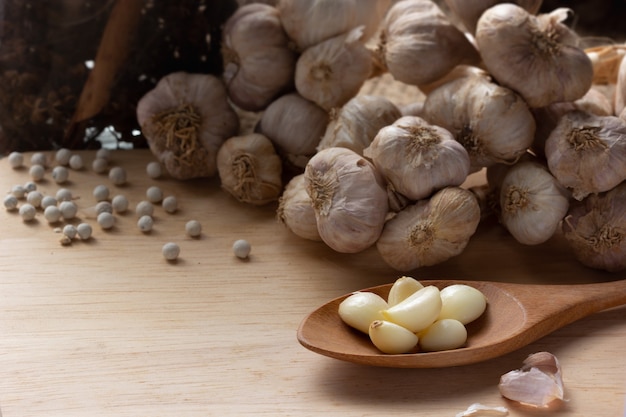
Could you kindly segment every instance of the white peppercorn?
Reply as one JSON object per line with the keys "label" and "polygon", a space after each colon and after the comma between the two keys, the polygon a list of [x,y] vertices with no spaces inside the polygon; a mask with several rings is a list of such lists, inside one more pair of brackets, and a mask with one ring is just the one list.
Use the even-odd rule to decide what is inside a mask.
{"label": "white peppercorn", "polygon": [[159,187],[155,186],[150,186],[146,191],[146,199],[152,203],[158,203],[162,201],[163,197],[163,193],[161,189]]}
{"label": "white peppercorn", "polygon": [[115,222],[115,217],[110,213],[104,212],[97,215],[97,222],[103,230],[104,229],[110,229],[114,226]]}
{"label": "white peppercorn", "polygon": [[251,246],[250,244],[247,240],[241,239],[234,241],[233,247],[233,251],[236,257],[243,259],[248,258],[249,255],[251,251]]}
{"label": "white peppercorn", "polygon": [[52,173],[52,177],[55,182],[59,184],[65,183],[69,178],[69,173],[68,169],[64,166],[57,166],[53,168]]}
{"label": "white peppercorn", "polygon": [[180,253],[180,248],[178,244],[171,242],[167,242],[169,243],[164,244],[162,248],[162,253],[165,259],[169,261],[172,261],[177,259]]}
{"label": "white peppercorn", "polygon": [[60,188],[62,189],[57,190],[56,197],[57,201],[68,201],[72,200],[72,192],[68,189],[64,188]]}
{"label": "white peppercorn", "polygon": [[26,183],[25,182],[24,187],[24,188],[27,194],[28,193],[37,189],[37,186],[35,182],[30,181]]}
{"label": "white peppercorn", "polygon": [[162,204],[163,209],[168,213],[173,213],[177,211],[178,209],[178,202],[175,196],[168,196],[163,199]]}
{"label": "white peppercorn", "polygon": [[127,179],[126,172],[122,167],[116,166],[117,167],[112,167],[109,171],[109,178],[114,185],[122,185],[126,183]]}
{"label": "white peppercorn", "polygon": [[98,158],[103,159],[108,161],[111,153],[109,149],[103,148],[101,148],[97,150],[96,154],[96,158]]}
{"label": "white peppercorn", "polygon": [[5,196],[4,201],[4,205],[7,210],[11,211],[16,209],[18,205],[18,200],[14,195],[10,194]]}
{"label": "white peppercorn", "polygon": [[69,220],[73,219],[76,215],[78,210],[77,206],[74,202],[70,201],[63,201],[59,204],[59,208],[64,219]]}
{"label": "white peppercorn", "polygon": [[49,205],[51,206],[47,206],[44,210],[44,216],[49,223],[54,223],[58,222],[61,218],[62,214],[59,208],[55,205]]}
{"label": "white peppercorn", "polygon": [[12,187],[11,194],[14,196],[18,199],[21,199],[25,197],[26,193],[26,189],[21,185],[15,185]]}
{"label": "white peppercorn", "polygon": [[37,152],[32,154],[30,159],[31,165],[40,165],[44,167],[47,166],[47,159],[45,154],[41,152]]}
{"label": "white peppercorn", "polygon": [[62,166],[67,166],[69,163],[72,154],[70,150],[65,148],[62,148],[57,151],[55,155],[55,159],[58,164]]}
{"label": "white peppercorn", "polygon": [[19,213],[20,215],[24,221],[30,221],[34,219],[36,214],[36,208],[32,205],[28,203],[26,203],[19,207]]}
{"label": "white peppercorn", "polygon": [[148,201],[142,200],[136,206],[136,207],[135,211],[137,216],[140,217],[145,215],[152,216],[154,211],[154,207],[153,204]]}
{"label": "white peppercorn", "polygon": [[123,195],[117,195],[113,197],[112,202],[112,206],[113,210],[117,213],[121,213],[125,212],[128,208],[129,206],[129,202],[127,198]]}
{"label": "white peppercorn", "polygon": [[87,223],[81,223],[76,226],[76,230],[78,235],[80,239],[85,240],[89,239],[91,237],[92,233],[92,226]]}
{"label": "white peppercorn", "polygon": [[26,196],[26,201],[30,204],[37,208],[41,206],[42,198],[43,200],[43,195],[41,192],[37,191],[30,191]]}
{"label": "white peppercorn", "polygon": [[202,231],[202,227],[200,222],[196,220],[191,220],[186,223],[185,228],[186,234],[191,237],[198,237],[200,236]]}
{"label": "white peppercorn", "polygon": [[8,158],[10,166],[14,169],[20,168],[23,166],[24,160],[23,154],[19,152],[15,151],[9,154]]}
{"label": "white peppercorn", "polygon": [[55,197],[51,196],[44,196],[42,199],[41,204],[41,208],[44,209],[45,209],[50,206],[55,206],[57,205],[57,201]]}
{"label": "white peppercorn", "polygon": [[93,171],[99,174],[102,174],[106,172],[108,168],[108,162],[106,159],[102,158],[95,158],[92,163],[92,167]]}
{"label": "white peppercorn", "polygon": [[101,201],[96,204],[95,208],[96,210],[96,214],[99,214],[105,212],[113,214],[113,206],[110,202],[106,201]]}
{"label": "white peppercorn", "polygon": [[83,168],[84,166],[83,160],[81,156],[82,155],[75,154],[70,157],[69,164],[70,168],[74,169],[75,170],[79,170]]}
{"label": "white peppercorn", "polygon": [[63,230],[63,234],[69,238],[72,239],[76,236],[77,232],[77,230],[75,226],[70,224],[68,224],[64,226]]}
{"label": "white peppercorn", "polygon": [[100,184],[100,185],[95,186],[93,190],[93,195],[97,202],[106,201],[109,197],[110,192],[108,187],[104,185]]}
{"label": "white peppercorn", "polygon": [[153,219],[151,216],[147,215],[142,215],[138,220],[137,225],[140,230],[145,233],[146,233],[151,231],[153,226]]}
{"label": "white peppercorn", "polygon": [[151,161],[153,162],[148,163],[146,167],[146,171],[147,175],[151,178],[156,179],[160,178],[162,175],[162,167],[160,163],[156,161]]}
{"label": "white peppercorn", "polygon": [[45,174],[45,169],[43,165],[37,164],[35,164],[30,167],[29,172],[30,177],[31,176],[32,180],[36,182],[40,181],[44,178]]}

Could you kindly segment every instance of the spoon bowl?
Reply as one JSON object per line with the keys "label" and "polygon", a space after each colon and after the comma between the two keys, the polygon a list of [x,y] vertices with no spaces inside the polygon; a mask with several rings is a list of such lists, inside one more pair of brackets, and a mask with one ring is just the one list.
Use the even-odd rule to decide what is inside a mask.
{"label": "spoon bowl", "polygon": [[[434,285],[440,289],[453,284],[465,284],[480,290],[488,300],[487,309],[480,318],[467,325],[468,338],[465,346],[458,349],[436,352],[418,352],[402,354],[382,354],[373,344],[367,335],[345,324],[338,314],[339,305],[350,293],[332,300],[307,315],[298,328],[297,337],[301,345],[314,352],[330,357],[350,362],[374,366],[406,368],[436,368],[471,364],[494,358],[516,350],[570,323],[602,310],[626,304],[626,280],[592,284],[564,285],[533,285],[480,281],[450,280],[419,281],[424,285]],[[375,292],[386,299],[392,284],[361,290]]]}

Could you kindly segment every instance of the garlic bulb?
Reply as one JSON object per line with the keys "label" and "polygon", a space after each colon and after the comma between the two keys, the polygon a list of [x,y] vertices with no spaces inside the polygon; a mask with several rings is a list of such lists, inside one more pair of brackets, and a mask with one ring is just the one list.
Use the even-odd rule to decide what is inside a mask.
{"label": "garlic bulb", "polygon": [[544,167],[538,163],[525,161],[517,164],[508,170],[502,182],[500,193],[501,221],[506,228],[517,241],[526,245],[535,245],[545,242],[553,236],[567,212],[569,207],[569,194]]}
{"label": "garlic bulb", "polygon": [[564,220],[562,227],[564,235],[576,258],[583,264],[589,267],[614,272],[626,270],[626,181],[606,193],[592,194],[580,202],[574,202]]}
{"label": "garlic bulb", "polygon": [[376,244],[377,250],[386,263],[395,269],[401,271],[408,271],[416,268],[438,264],[460,254],[467,245],[471,237],[475,232],[480,219],[480,211],[477,200],[470,191],[457,187],[448,187],[437,192],[428,200],[422,200],[404,209],[386,222],[382,233]]}
{"label": "garlic bulb", "polygon": [[219,150],[217,156],[217,166],[222,188],[235,197],[238,201],[258,205],[262,205],[277,200],[282,190],[282,164],[270,140],[261,134],[253,133],[243,136],[235,136],[226,140]]}
{"label": "garlic bulb", "polygon": [[623,112],[626,107],[626,59],[622,58],[621,62],[618,69],[617,78],[615,85],[614,108],[615,115],[619,115]]}
{"label": "garlic bulb", "polygon": [[545,150],[548,166],[551,172],[562,185],[572,189],[572,194],[575,199],[580,200],[590,194],[610,190],[626,179],[626,120],[611,116],[595,116],[587,113],[575,111],[564,115],[546,141]]}
{"label": "garlic bulb", "polygon": [[293,167],[303,169],[310,158],[315,152],[328,124],[329,116],[325,110],[296,93],[291,93],[280,97],[270,104],[263,113],[256,130],[269,138],[275,145],[279,154],[285,158]]}
{"label": "garlic bulb", "polygon": [[328,148],[320,151],[310,159],[305,170],[305,183],[315,211],[319,234],[324,242],[337,252],[348,253],[360,252],[374,244],[380,235],[388,212],[387,194],[383,178],[373,164],[358,154],[346,148]]}
{"label": "garlic bulb", "polygon": [[279,204],[277,210],[277,217],[284,225],[296,235],[302,238],[315,241],[322,241],[317,228],[317,223],[314,210],[311,199],[306,190],[304,174],[300,174],[293,177],[287,184],[282,194],[279,199]]}
{"label": "garlic bulb", "polygon": [[469,155],[463,146],[455,140],[450,132],[438,126],[431,125],[421,118],[413,116],[404,116],[389,126],[382,128],[378,133],[370,146],[364,150],[364,155],[372,160],[375,166],[392,186],[394,190],[412,200],[419,200],[427,197],[435,191],[448,186],[457,186],[462,184],[469,174],[470,164]]}
{"label": "garlic bulb", "polygon": [[217,172],[216,159],[218,150],[225,139],[236,134],[239,127],[239,118],[228,102],[226,90],[221,80],[209,74],[193,74],[182,72],[176,72],[163,77],[154,88],[145,94],[139,101],[137,107],[137,120],[151,150],[165,168],[171,177],[178,179],[214,176]]}
{"label": "garlic bulb", "polygon": [[298,59],[295,74],[295,85],[298,92],[305,98],[314,102],[328,111],[336,107],[341,107],[358,93],[363,84],[369,77],[372,72],[372,54],[361,41],[363,27],[357,27],[349,32],[329,39],[306,49]]}
{"label": "garlic bulb", "polygon": [[559,8],[550,13],[535,16],[516,4],[504,3],[488,8],[479,19],[476,31],[476,42],[485,66],[490,74],[501,84],[518,92],[527,102],[530,107],[543,107],[555,102],[573,101],[583,96],[591,88],[593,77],[593,67],[591,61],[585,52],[578,47],[578,36],[562,23],[568,16],[569,9]]}
{"label": "garlic bulb", "polygon": [[389,10],[383,22],[378,48],[378,58],[380,65],[388,70],[395,79],[404,83],[417,86],[433,82],[444,76],[458,64],[475,64],[480,62],[477,51],[464,34],[453,25],[433,1],[429,0],[403,0],[393,4]]}
{"label": "garlic bulb", "polygon": [[357,153],[362,154],[364,149],[369,146],[380,129],[391,124],[401,117],[400,110],[388,99],[383,96],[360,94],[348,101],[343,107],[331,111],[329,121],[325,133],[316,150],[332,147],[342,147],[350,149]]}
{"label": "garlic bulb", "polygon": [[[481,15],[489,8],[505,1],[499,0],[474,0],[470,1],[466,0],[444,0],[450,9],[460,20],[470,33],[475,33],[477,23]],[[514,1],[507,1],[507,2],[516,4],[532,14],[536,14],[539,10],[542,4],[543,0],[516,0]]]}
{"label": "garlic bulb", "polygon": [[295,73],[296,55],[289,47],[289,39],[283,30],[277,8],[268,5],[258,3],[241,6],[226,22],[223,31],[222,54],[224,65],[223,78],[226,84],[230,99],[238,106],[245,110],[252,111],[262,110],[276,97],[293,87],[293,78]]}
{"label": "garlic bulb", "polygon": [[447,83],[436,89],[427,96],[424,106],[424,118],[432,124],[440,126],[450,131],[469,153],[472,171],[501,162],[510,163],[516,161],[532,144],[535,131],[535,122],[533,116],[524,100],[512,90],[498,85],[484,75],[470,75]]}

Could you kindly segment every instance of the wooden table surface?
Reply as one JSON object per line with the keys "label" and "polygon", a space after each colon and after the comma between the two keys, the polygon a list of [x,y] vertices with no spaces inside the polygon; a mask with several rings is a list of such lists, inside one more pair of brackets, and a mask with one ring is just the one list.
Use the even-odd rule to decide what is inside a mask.
{"label": "wooden table surface", "polygon": [[[351,255],[335,253],[322,243],[299,239],[276,221],[274,203],[260,208],[239,203],[220,189],[217,179],[180,182],[167,179],[152,180],[145,173],[145,165],[154,158],[147,150],[113,152],[111,164],[126,168],[130,182],[122,188],[111,185],[107,177],[85,170],[71,172],[69,185],[81,210],[79,216],[94,226],[93,239],[60,246],[59,236],[39,213],[34,221],[25,224],[17,213],[0,209],[0,405],[2,417],[43,416],[260,416],[454,416],[474,403],[508,407],[511,416],[623,416],[626,393],[626,307],[604,311],[570,325],[518,351],[496,359],[474,365],[441,369],[390,369],[361,366],[321,356],[300,346],[295,333],[305,315],[331,298],[366,287],[393,282],[400,274],[384,264],[374,249]],[[439,266],[415,270],[411,275],[418,279],[449,278],[538,283],[589,283],[624,278],[624,274],[601,273],[580,266],[558,237],[538,247],[525,247],[514,242],[502,228],[492,222],[483,224],[463,254]],[[501,375],[519,367],[528,354],[546,350],[555,354],[562,363],[567,401],[557,409],[537,413],[501,398],[497,386]],[[153,184],[179,199],[180,210],[173,215],[156,208],[154,231],[146,235],[137,230],[134,212],[118,216],[114,230],[102,231],[84,209],[94,205],[93,188],[99,184],[110,185],[112,194],[125,193],[133,207]],[[28,169],[12,170],[6,159],[0,160],[0,188],[8,192],[13,185],[29,182]],[[247,262],[234,257],[231,247],[234,240],[244,238],[252,244],[252,254]],[[181,244],[179,261],[170,264],[161,256],[161,246],[169,240]],[[204,229],[200,239],[186,238],[183,226],[188,219],[200,220]],[[53,195],[59,187],[48,172],[37,189]],[[95,153],[81,152],[88,167]]]}

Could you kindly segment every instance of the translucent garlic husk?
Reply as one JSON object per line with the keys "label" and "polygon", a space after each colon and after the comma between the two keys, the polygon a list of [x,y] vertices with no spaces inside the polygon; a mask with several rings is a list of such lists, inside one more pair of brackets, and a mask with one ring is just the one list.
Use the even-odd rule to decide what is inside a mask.
{"label": "translucent garlic husk", "polygon": [[569,207],[569,193],[548,171],[543,165],[533,162],[520,162],[508,170],[502,182],[500,193],[501,222],[517,241],[526,245],[535,245],[545,242],[553,236],[567,212]]}
{"label": "translucent garlic husk", "polygon": [[438,264],[460,254],[466,247],[471,237],[475,232],[480,220],[480,210],[477,200],[470,191],[457,187],[448,187],[439,191],[427,200],[422,200],[407,207],[387,221],[381,235],[376,244],[377,249],[384,261],[393,268],[400,271],[409,271],[420,267]]}
{"label": "translucent garlic husk", "polygon": [[614,272],[626,270],[626,181],[606,193],[592,194],[581,201],[573,203],[562,225],[563,234],[577,259],[583,264],[589,267]]}
{"label": "translucent garlic husk", "polygon": [[312,157],[306,166],[305,175],[306,188],[314,207],[319,233],[323,241],[336,252],[353,253],[359,252],[373,245],[380,235],[388,212],[387,194],[383,178],[371,162],[349,149],[336,147],[322,150]]}
{"label": "translucent garlic husk", "polygon": [[282,190],[282,163],[270,140],[262,134],[252,133],[247,135],[231,137],[224,142],[217,154],[217,166],[222,188],[235,197],[238,201],[256,205],[261,205],[278,200]]}
{"label": "translucent garlic husk", "polygon": [[350,149],[357,153],[362,154],[364,149],[369,146],[380,129],[391,124],[402,116],[396,105],[384,96],[360,94],[350,100],[342,107],[331,111],[329,121],[325,133],[316,150],[332,147],[342,147]]}
{"label": "translucent garlic husk", "polygon": [[451,132],[456,140],[462,144],[469,153],[472,171],[498,163],[512,163],[525,153],[533,142],[535,131],[535,120],[525,101],[516,93],[508,88],[499,85],[482,75],[470,75],[447,83],[431,92],[426,98],[424,106],[424,118],[432,124],[440,126]]}
{"label": "translucent garlic husk", "polygon": [[363,25],[365,28],[363,36],[365,40],[369,39],[376,31],[380,23],[391,3],[391,0],[280,0],[277,5],[285,31],[301,51],[335,36],[345,33],[356,27]]}
{"label": "translucent garlic husk", "polygon": [[364,83],[372,75],[373,65],[372,54],[361,41],[363,33],[363,27],[358,27],[348,32],[321,42],[306,49],[300,56],[297,61],[295,73],[295,85],[298,92],[305,98],[314,102],[329,112],[334,107],[341,107],[358,93]]}
{"label": "translucent garlic husk", "polygon": [[291,93],[282,96],[271,103],[263,113],[256,130],[265,135],[274,143],[279,154],[293,167],[300,169],[304,169],[310,157],[316,153],[316,149],[325,131],[329,118],[329,114],[319,106],[296,93]]}
{"label": "translucent garlic husk", "polygon": [[396,191],[411,200],[418,200],[428,197],[435,191],[448,186],[457,186],[462,184],[468,176],[470,167],[470,158],[464,147],[454,139],[451,133],[441,127],[429,124],[423,119],[413,116],[404,116],[389,126],[382,128],[378,133],[370,146],[364,150],[364,155],[372,160],[374,164]]}
{"label": "translucent garlic husk", "polygon": [[250,111],[261,111],[275,98],[293,87],[293,79],[295,72],[296,54],[289,46],[290,41],[283,29],[277,9],[269,5],[257,3],[242,6],[228,19],[223,30],[222,54],[224,61],[223,77],[231,100],[242,109]]}
{"label": "translucent garlic husk", "polygon": [[[474,0],[470,1],[466,0],[445,0],[445,4],[447,4],[450,9],[459,19],[470,33],[475,33],[477,23],[481,15],[489,8],[505,1],[499,0]],[[536,14],[539,10],[544,0],[516,0],[514,1],[507,1],[507,2],[516,4],[532,14]]]}
{"label": "translucent garlic husk", "polygon": [[394,3],[389,10],[383,22],[378,47],[378,56],[379,64],[390,72],[396,80],[416,86],[433,82],[444,76],[456,66],[460,64],[475,64],[479,62],[479,57],[477,51],[465,35],[453,25],[435,3],[430,0],[405,0]]}
{"label": "translucent garlic husk", "polygon": [[615,116],[596,116],[582,112],[574,111],[564,115],[546,141],[545,153],[550,171],[563,186],[571,189],[572,195],[576,200],[580,200],[590,194],[607,191],[613,188],[626,179],[626,121]]}
{"label": "translucent garlic husk", "polygon": [[217,172],[217,153],[224,140],[236,134],[239,128],[239,119],[237,114],[228,102],[226,89],[222,81],[213,75],[176,72],[161,78],[156,86],[140,99],[137,106],[137,120],[152,152],[162,164],[170,176],[177,179],[185,179],[214,176]]}
{"label": "translucent garlic husk", "polygon": [[321,240],[317,227],[317,223],[311,199],[306,190],[304,174],[300,174],[293,177],[287,184],[282,194],[279,199],[279,204],[277,210],[277,217],[284,225],[296,235],[302,238],[315,241]]}
{"label": "translucent garlic husk", "polygon": [[527,102],[530,107],[542,107],[557,102],[573,101],[583,96],[591,87],[593,79],[593,66],[588,56],[578,45],[578,36],[562,23],[568,16],[569,9],[559,8],[550,13],[534,15],[514,4],[504,3],[488,8],[479,19],[476,31],[476,42],[485,66],[490,74],[502,85],[512,89],[520,94]]}

